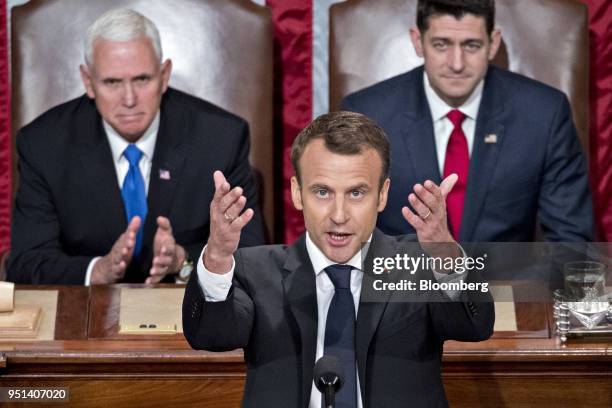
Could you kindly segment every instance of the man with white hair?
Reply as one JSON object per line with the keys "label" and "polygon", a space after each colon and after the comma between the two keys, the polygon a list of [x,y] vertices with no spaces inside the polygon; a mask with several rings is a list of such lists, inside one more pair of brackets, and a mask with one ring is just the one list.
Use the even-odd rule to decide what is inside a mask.
{"label": "man with white hair", "polygon": [[[247,206],[256,207],[256,192],[248,160],[249,146],[248,124],[242,119],[207,102],[168,87],[172,66],[171,59],[163,61],[159,31],[148,18],[132,10],[120,9],[107,12],[90,26],[85,41],[85,64],[79,68],[87,94],[53,108],[20,130],[17,141],[19,157],[20,183],[13,214],[12,245],[7,275],[9,280],[21,283],[48,284],[106,284],[118,282],[140,282],[153,283],[186,279],[209,235],[209,204],[214,194],[214,184],[210,181],[213,171],[223,169],[233,184],[242,186]],[[262,220],[258,217],[244,233],[241,245],[261,244],[264,240]]]}

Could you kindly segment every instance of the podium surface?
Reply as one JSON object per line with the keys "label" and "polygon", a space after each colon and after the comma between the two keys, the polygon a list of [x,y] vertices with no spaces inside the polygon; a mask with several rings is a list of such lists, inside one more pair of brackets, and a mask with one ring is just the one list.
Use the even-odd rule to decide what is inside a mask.
{"label": "podium surface", "polygon": [[[68,387],[70,404],[86,407],[159,406],[240,407],[246,371],[241,350],[219,353],[192,350],[181,334],[119,334],[120,288],[144,287],[144,285],[112,285],[87,287],[47,286],[18,286],[17,290],[58,290],[54,341],[23,341],[1,340],[0,345],[0,387]],[[574,341],[563,346],[553,333],[552,306],[541,303],[515,303],[517,331],[498,331],[487,341],[475,343],[445,342],[443,361],[443,379],[450,407],[523,407],[527,406],[604,407],[612,405],[612,340]],[[3,403],[3,406],[24,406],[24,403]],[[166,288],[174,285],[157,285]]]}

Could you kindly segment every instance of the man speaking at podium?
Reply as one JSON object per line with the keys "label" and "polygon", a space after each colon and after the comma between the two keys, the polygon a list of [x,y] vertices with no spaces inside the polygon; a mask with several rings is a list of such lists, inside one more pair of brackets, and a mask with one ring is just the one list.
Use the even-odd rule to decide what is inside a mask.
{"label": "man speaking at podium", "polygon": [[[224,168],[230,180],[243,186],[250,205],[255,205],[255,189],[248,160],[249,146],[248,125],[244,120],[209,103],[169,87],[172,64],[170,59],[163,60],[159,33],[152,21],[131,9],[110,10],[96,20],[88,30],[85,43],[85,63],[79,68],[87,94],[49,110],[21,130],[17,138],[17,149],[19,154],[20,182],[13,214],[11,257],[8,268],[8,279],[20,283],[49,284],[106,284],[118,282],[137,282],[156,283],[162,280],[174,281],[174,275],[188,273],[208,235],[209,226],[208,209],[200,205],[213,199],[214,187],[208,180],[214,168]],[[242,235],[242,244],[260,245],[264,241],[262,222],[258,216]]]}
{"label": "man speaking at podium", "polygon": [[[445,340],[476,341],[487,339],[492,333],[495,312],[490,293],[471,291],[430,294],[440,301],[392,302],[393,294],[376,301],[366,300],[363,292],[371,292],[375,277],[367,266],[373,257],[394,253],[399,241],[375,229],[377,214],[385,208],[389,186],[389,143],[381,128],[360,113],[335,112],[318,117],[300,133],[293,144],[291,157],[296,175],[291,180],[292,199],[296,208],[302,211],[307,232],[290,247],[279,245],[237,249],[241,232],[255,214],[252,209],[244,210],[246,201],[241,186],[230,186],[220,171],[214,174],[216,193],[210,206],[211,234],[186,289],[183,305],[184,334],[192,347],[216,352],[243,348],[248,371],[242,406],[249,407],[321,407],[321,394],[313,385],[313,366],[322,355],[335,356],[344,375],[344,383],[336,396],[336,406],[344,408],[366,407],[447,406],[441,376],[442,345]],[[416,185],[408,199],[412,208],[403,207],[403,216],[416,230],[416,236],[427,255],[458,259],[464,254],[448,232],[444,199],[453,186],[457,176],[451,175],[438,186],[429,180]],[[440,282],[458,281],[483,282],[477,270],[460,274],[446,270],[429,272],[430,277]]]}

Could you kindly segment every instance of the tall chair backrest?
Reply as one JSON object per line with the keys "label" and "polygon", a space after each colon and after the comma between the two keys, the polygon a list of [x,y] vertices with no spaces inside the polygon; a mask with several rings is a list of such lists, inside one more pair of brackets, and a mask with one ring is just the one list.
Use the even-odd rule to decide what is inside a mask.
{"label": "tall chair backrest", "polygon": [[[575,0],[496,0],[496,26],[502,30],[503,43],[493,64],[543,82],[565,92],[570,101],[574,120],[584,149],[588,153],[588,21],[587,6]],[[330,110],[338,109],[343,97],[353,92],[421,65],[423,61],[416,55],[410,39],[409,28],[416,25],[416,10],[417,0],[349,0],[332,6],[330,12],[330,66]]]}
{"label": "tall chair backrest", "polygon": [[[94,1],[72,0],[32,0],[12,10],[12,119],[13,133],[51,107],[83,94],[84,90],[79,74],[79,64],[83,63],[83,42],[87,27],[104,12],[116,8],[130,8],[142,13],[153,21],[160,31],[164,56],[173,60],[173,70],[170,85],[211,102],[248,120],[251,134],[251,150],[250,161],[257,174],[261,202],[269,236],[273,239],[274,225],[273,118],[273,44],[271,15],[269,10],[248,0],[114,0]],[[221,143],[224,135],[217,135]]]}

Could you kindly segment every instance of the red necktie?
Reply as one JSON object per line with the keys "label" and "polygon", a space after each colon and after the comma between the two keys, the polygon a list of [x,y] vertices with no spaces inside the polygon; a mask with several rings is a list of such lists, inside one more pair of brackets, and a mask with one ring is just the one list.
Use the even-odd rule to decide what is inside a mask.
{"label": "red necktie", "polygon": [[447,146],[444,167],[444,178],[453,173],[458,174],[458,180],[453,189],[446,198],[448,219],[453,237],[458,240],[460,231],[462,215],[464,206],[465,196],[469,166],[469,155],[467,141],[461,125],[466,116],[455,108],[446,115],[452,123],[454,127]]}

